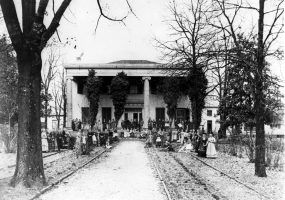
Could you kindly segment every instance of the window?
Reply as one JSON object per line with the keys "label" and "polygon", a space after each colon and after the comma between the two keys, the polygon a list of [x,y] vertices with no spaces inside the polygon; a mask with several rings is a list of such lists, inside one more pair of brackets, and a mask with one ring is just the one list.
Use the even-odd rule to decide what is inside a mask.
{"label": "window", "polygon": [[212,116],[212,110],[207,110],[207,116]]}
{"label": "window", "polygon": [[79,94],[83,94],[84,84],[82,81],[78,81],[77,86],[77,93]]}
{"label": "window", "polygon": [[82,123],[89,123],[89,107],[84,107],[80,108],[82,109],[82,121],[81,119]]}
{"label": "window", "polygon": [[130,94],[138,94],[138,89],[137,85],[131,85],[130,88]]}
{"label": "window", "polygon": [[156,108],[156,119],[157,123],[159,121],[164,121],[165,119],[165,108]]}
{"label": "window", "polygon": [[128,113],[125,112],[124,115],[124,119],[127,120],[128,120]]}
{"label": "window", "polygon": [[185,108],[178,108],[176,111],[176,120],[179,121],[185,121],[189,120],[190,113],[189,109]]}
{"label": "window", "polygon": [[212,132],[212,120],[208,120],[207,123],[207,132],[210,133]]}
{"label": "window", "polygon": [[176,112],[176,120],[179,121],[184,121],[186,118],[186,109],[177,109]]}
{"label": "window", "polygon": [[52,120],[52,129],[55,130],[56,130],[58,126],[56,125],[58,125],[58,121],[56,120]]}

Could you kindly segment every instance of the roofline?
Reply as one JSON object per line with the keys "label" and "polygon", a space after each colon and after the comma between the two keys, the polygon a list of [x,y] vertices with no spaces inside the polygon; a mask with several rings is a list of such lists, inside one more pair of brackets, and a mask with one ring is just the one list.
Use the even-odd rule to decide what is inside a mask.
{"label": "roofline", "polygon": [[105,69],[103,70],[110,69],[162,69],[163,64],[157,63],[159,64],[119,64],[101,63],[67,63],[63,65],[65,69]]}

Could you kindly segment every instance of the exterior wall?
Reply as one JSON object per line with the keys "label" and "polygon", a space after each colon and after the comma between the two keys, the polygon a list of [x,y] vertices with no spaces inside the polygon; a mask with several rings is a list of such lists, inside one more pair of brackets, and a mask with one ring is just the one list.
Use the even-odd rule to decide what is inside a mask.
{"label": "exterior wall", "polygon": [[[217,115],[218,108],[216,107],[207,107],[203,110],[202,115],[201,126],[203,126],[205,131],[207,132],[208,131],[207,128],[207,121],[210,120],[212,121],[212,129],[213,133],[218,133],[218,131],[220,127],[219,119],[219,115]],[[212,116],[207,116],[207,110],[212,110]]]}
{"label": "exterior wall", "polygon": [[73,81],[72,82],[72,114],[72,119],[76,119],[77,118],[81,120],[82,118],[81,107],[87,107],[89,106],[89,102],[86,96],[87,95],[79,94],[77,92],[77,83]]}
{"label": "exterior wall", "polygon": [[[82,118],[82,113],[81,108],[83,107],[87,107],[89,106],[89,102],[85,94],[78,94],[77,91],[77,85],[74,81],[72,85],[73,86],[72,103],[72,112],[73,110],[72,117],[73,119],[77,118],[81,120]],[[165,118],[168,119],[166,104],[164,102],[163,97],[162,95],[150,94],[150,116],[151,120],[156,118],[156,108],[159,107],[164,107],[165,109]],[[111,115],[113,120],[114,116],[114,107],[110,95],[100,95],[99,110],[97,116],[97,120],[103,121],[102,120],[102,107],[110,107],[112,108]],[[189,108],[190,110],[190,102],[188,97],[186,96],[185,96],[180,98],[178,104],[178,108]],[[129,94],[127,99],[136,99],[140,98],[143,99],[143,94]],[[142,114],[144,111],[143,106],[131,106],[134,107],[141,107],[142,109]],[[119,126],[122,119],[123,121],[124,116],[122,115],[121,119],[120,119],[119,124]],[[127,103],[126,108],[130,107]]]}
{"label": "exterior wall", "polygon": [[[47,119],[47,130],[50,131],[57,130],[57,120],[55,116],[49,116]],[[60,124],[59,129],[63,129],[63,115],[60,120]],[[41,121],[42,122],[44,123],[45,120],[42,116]]]}
{"label": "exterior wall", "polygon": [[[77,118],[81,120],[82,118],[82,112],[81,107],[89,107],[89,102],[85,94],[77,94],[77,83],[72,80],[72,120]],[[217,107],[209,107],[204,109],[202,116],[202,120],[201,125],[203,125],[206,132],[207,130],[207,120],[212,120],[212,128],[213,132],[218,132],[219,126],[218,120],[220,116],[217,116]],[[151,119],[156,119],[156,107],[165,107],[165,115],[166,121],[168,118],[166,104],[164,103],[163,96],[155,94],[150,94],[150,115],[149,115]],[[102,121],[102,107],[111,107],[111,118],[114,119],[114,107],[110,95],[101,95],[100,97],[99,108],[97,116],[97,120]],[[191,118],[191,106],[189,98],[186,96],[184,96],[179,99],[178,104],[178,108],[190,108],[190,120]],[[143,94],[129,94],[128,99],[143,99]],[[207,116],[207,110],[212,110],[212,116]],[[120,126],[121,122],[124,118],[123,114],[118,125]],[[144,109],[143,106],[136,106],[138,107],[142,107],[142,113],[144,113]],[[130,107],[127,104],[126,107]],[[131,107],[136,107],[135,105]]]}
{"label": "exterior wall", "polygon": [[[80,76],[87,76],[89,68],[95,69],[98,76],[115,76],[119,72],[123,71],[129,76],[141,77],[141,79],[145,81],[144,84],[144,91],[148,91],[150,86],[146,82],[147,80],[151,80],[152,77],[164,77],[169,76],[169,73],[162,69],[159,64],[126,64],[110,63],[108,64],[69,64],[65,66],[66,70],[67,77]],[[161,107],[165,107],[165,117],[166,121],[169,118],[167,114],[166,104],[164,102],[162,95],[152,94],[150,93],[148,99],[148,95],[140,94],[135,95],[131,94],[128,95],[128,100],[126,108],[131,107],[136,108],[141,106],[142,110],[143,120],[149,120],[145,118],[144,119],[145,113],[149,113],[149,118],[152,119],[156,119],[156,108]],[[72,113],[71,118],[73,119],[77,118],[82,119],[81,107],[89,107],[89,103],[86,95],[77,93],[77,83],[72,80],[72,94],[71,109],[70,109]],[[217,123],[218,116],[215,115],[217,111],[217,102],[212,98],[210,97],[206,99],[206,106],[211,107],[211,110],[213,110],[213,116],[207,116],[207,108],[203,112],[201,125],[205,125],[204,126],[205,131],[207,127],[207,120],[212,120],[212,130],[216,132],[218,131],[219,127]],[[111,107],[111,119],[115,118],[114,117],[114,107],[110,95],[101,95],[100,98],[97,120],[102,120],[102,107]],[[179,99],[178,108],[190,108],[190,121],[191,119],[191,106],[188,96],[184,96]],[[149,101],[149,112],[147,104],[143,104],[144,101]],[[119,121],[119,127],[123,118],[124,120],[124,114]]]}

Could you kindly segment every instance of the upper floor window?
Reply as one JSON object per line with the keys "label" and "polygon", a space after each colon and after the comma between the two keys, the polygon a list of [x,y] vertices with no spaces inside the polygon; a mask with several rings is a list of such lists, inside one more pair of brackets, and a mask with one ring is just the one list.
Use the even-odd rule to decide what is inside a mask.
{"label": "upper floor window", "polygon": [[207,110],[207,116],[212,116],[212,110]]}
{"label": "upper floor window", "polygon": [[77,83],[77,93],[79,94],[83,94],[84,87],[84,83],[80,81]]}
{"label": "upper floor window", "polygon": [[138,94],[138,89],[137,85],[131,85],[130,88],[130,94]]}

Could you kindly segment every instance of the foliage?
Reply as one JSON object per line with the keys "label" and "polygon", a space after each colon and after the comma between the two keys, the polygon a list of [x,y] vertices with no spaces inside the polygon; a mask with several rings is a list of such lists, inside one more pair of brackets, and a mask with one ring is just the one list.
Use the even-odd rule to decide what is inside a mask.
{"label": "foliage", "polygon": [[12,123],[17,120],[17,95],[18,77],[18,73],[15,54],[14,54],[12,45],[9,43],[7,38],[4,34],[0,39],[0,86],[1,84],[0,91],[0,116],[2,123],[8,123],[12,118]]}
{"label": "foliage", "polygon": [[50,93],[46,93],[45,91],[43,81],[41,84],[41,91],[40,95],[41,101],[41,109],[40,111],[41,117],[48,116],[50,115],[52,110],[50,105],[47,103],[49,102],[53,99],[51,94]]}
{"label": "foliage", "polygon": [[[225,114],[226,118],[224,123],[226,127],[233,126],[238,126],[243,124],[251,128],[255,126],[255,109],[254,104],[255,92],[256,90],[254,84],[255,78],[254,74],[255,70],[256,57],[257,51],[256,46],[256,42],[253,40],[249,40],[245,38],[241,35],[238,35],[238,39],[239,47],[244,51],[239,51],[240,56],[242,56],[243,60],[236,59],[234,55],[238,51],[235,49],[231,49],[231,54],[233,55],[231,59],[231,64],[228,68],[228,72],[227,94],[222,98],[219,109],[219,113],[223,112]],[[271,75],[270,71],[267,65],[264,70],[264,81],[263,87],[264,93],[265,105],[264,122],[267,124],[272,124],[277,123],[280,112],[278,112],[282,107],[280,89],[277,78]]]}
{"label": "foliage", "polygon": [[207,91],[206,93],[208,81],[204,72],[201,67],[191,67],[190,70],[189,74],[186,78],[186,80],[188,84],[188,95],[191,102],[192,118],[195,131],[196,130],[198,130],[201,122],[202,112],[205,106],[205,98],[207,95]]}
{"label": "foliage", "polygon": [[15,126],[11,127],[4,125],[3,124],[0,128],[0,141],[3,141],[3,143],[5,146],[5,152],[8,153],[14,153],[16,152],[17,144],[17,137],[18,127],[16,123]]}
{"label": "foliage", "polygon": [[170,119],[172,120],[175,118],[176,110],[179,98],[181,96],[180,85],[180,80],[176,77],[166,77],[163,81],[162,85],[160,87],[160,91],[162,91],[164,101],[167,105],[167,113]]}
{"label": "foliage", "polygon": [[92,129],[96,121],[96,117],[98,112],[100,94],[100,90],[102,86],[102,80],[100,77],[96,76],[96,73],[92,68],[89,72],[86,82],[87,90],[87,97],[90,103],[90,110],[89,108],[90,116],[90,124]]}
{"label": "foliage", "polygon": [[118,123],[118,121],[124,112],[124,105],[125,107],[128,92],[129,84],[127,77],[127,76],[124,72],[120,72],[114,77],[113,78],[111,82],[111,97],[113,101],[113,104],[115,108],[115,112],[114,113],[116,122]]}

